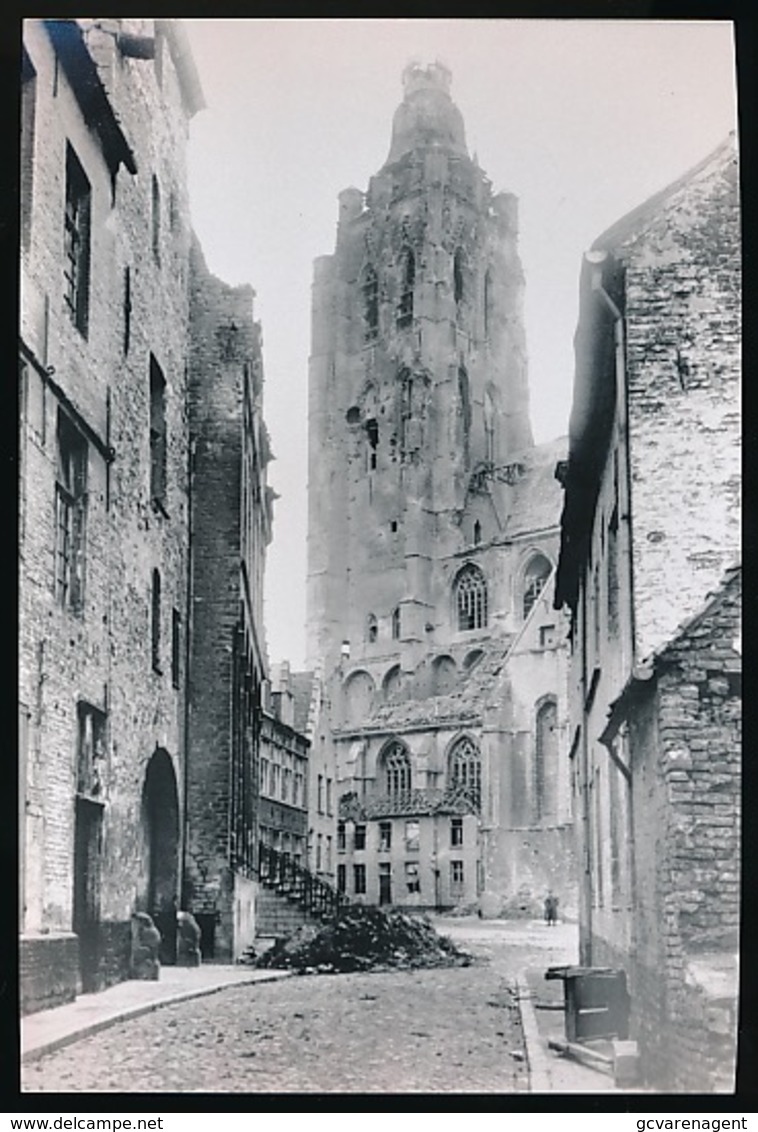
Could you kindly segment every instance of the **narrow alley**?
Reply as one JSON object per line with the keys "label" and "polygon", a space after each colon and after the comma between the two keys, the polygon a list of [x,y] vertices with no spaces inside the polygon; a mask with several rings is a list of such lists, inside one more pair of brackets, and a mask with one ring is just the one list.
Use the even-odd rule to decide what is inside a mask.
{"label": "narrow alley", "polygon": [[516,990],[526,970],[572,960],[576,950],[576,927],[562,923],[550,930],[544,923],[441,918],[436,926],[469,949],[479,962],[467,968],[293,977],[265,984],[231,987],[213,995],[168,1006],[117,1025],[24,1065],[24,1092],[399,1092],[529,1092],[529,1067]]}

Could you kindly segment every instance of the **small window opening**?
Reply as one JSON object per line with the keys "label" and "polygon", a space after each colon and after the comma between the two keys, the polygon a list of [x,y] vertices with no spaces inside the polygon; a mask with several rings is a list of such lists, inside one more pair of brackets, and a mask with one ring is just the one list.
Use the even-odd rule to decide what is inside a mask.
{"label": "small window opening", "polygon": [[367,639],[369,643],[374,643],[378,637],[378,624],[376,616],[372,613],[369,613],[367,620]]}
{"label": "small window opening", "polygon": [[181,616],[178,610],[172,609],[172,635],[171,666],[172,686],[176,689],[180,688],[181,665]]}
{"label": "small window opening", "polygon": [[473,540],[475,545],[479,545],[482,540],[482,534],[481,523],[477,520],[475,520],[473,528]]}
{"label": "small window opening", "polygon": [[391,627],[391,631],[392,639],[396,640],[400,639],[401,631],[401,614],[400,607],[396,607],[392,614]]}
{"label": "small window opening", "polygon": [[158,570],[154,569],[152,575],[151,606],[151,645],[152,667],[156,673],[161,673],[161,576]]}
{"label": "small window opening", "polygon": [[455,253],[453,267],[454,293],[454,299],[457,307],[462,301],[464,296],[463,263],[463,254],[460,248]]}
{"label": "small window opening", "polygon": [[131,272],[129,266],[125,266],[123,280],[123,352],[125,356],[129,353],[131,332],[131,315],[132,309],[131,286]]}
{"label": "small window opening", "polygon": [[157,264],[160,265],[161,210],[160,186],[156,175],[152,175],[152,205],[151,218],[152,250],[154,258]]}
{"label": "small window opening", "polygon": [[388,821],[379,822],[379,851],[385,852],[391,850],[392,836],[392,823]]}
{"label": "small window opening", "polygon": [[365,850],[366,846],[366,824],[356,824],[354,828],[354,850]]}
{"label": "small window opening", "polygon": [[463,846],[463,819],[459,817],[454,817],[451,819],[450,838],[450,843],[451,847],[456,848]]}
{"label": "small window opening", "polygon": [[152,502],[164,510],[166,501],[167,459],[167,445],[165,399],[166,384],[162,371],[155,358],[151,355],[150,362],[150,488]]}

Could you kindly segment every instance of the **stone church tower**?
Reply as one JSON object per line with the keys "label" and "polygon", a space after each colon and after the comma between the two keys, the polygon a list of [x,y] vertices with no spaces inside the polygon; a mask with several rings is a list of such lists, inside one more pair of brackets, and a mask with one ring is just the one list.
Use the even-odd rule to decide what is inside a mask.
{"label": "stone church tower", "polygon": [[[403,75],[404,97],[394,117],[389,156],[364,193],[353,187],[341,192],[335,253],[315,261],[309,403],[308,667],[319,666],[331,683],[329,724],[344,819],[371,826],[378,804],[385,829],[401,814],[439,842],[439,822],[470,823],[471,860],[452,870],[453,889],[469,897],[487,887],[483,827],[502,818],[494,795],[504,748],[487,759],[483,752],[484,698],[525,620],[521,590],[532,586],[531,607],[554,566],[560,491],[551,478],[557,454],[534,448],[529,420],[525,338],[522,317],[524,277],[517,249],[517,200],[509,193],[493,193],[491,183],[467,150],[462,115],[450,97],[451,74],[444,65],[408,66]],[[365,899],[374,903],[373,866],[385,877],[379,901],[443,905],[451,902],[439,861],[421,860],[405,877],[413,859],[373,860],[369,836]],[[337,854],[337,879],[351,895],[364,896],[360,871],[351,891],[349,868],[365,862]],[[516,527],[525,520],[531,538],[522,546]],[[337,832],[337,845],[347,851],[344,824]],[[526,499],[539,480],[538,499]],[[557,716],[549,742],[558,741]]]}

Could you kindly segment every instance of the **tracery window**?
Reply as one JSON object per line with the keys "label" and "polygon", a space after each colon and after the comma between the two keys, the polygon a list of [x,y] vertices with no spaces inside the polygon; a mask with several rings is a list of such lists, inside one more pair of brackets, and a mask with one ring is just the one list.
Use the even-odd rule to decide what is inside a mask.
{"label": "tracery window", "polygon": [[395,741],[384,752],[382,760],[386,793],[391,796],[409,792],[411,788],[411,763],[407,748],[402,743]]}
{"label": "tracery window", "polygon": [[480,568],[473,564],[468,564],[458,575],[455,585],[455,600],[458,630],[467,630],[485,628],[488,623],[488,596],[486,579]]}
{"label": "tracery window", "polygon": [[450,753],[449,762],[449,780],[452,787],[463,789],[478,808],[481,801],[481,761],[479,751],[475,743],[469,737],[465,736],[458,740]]}

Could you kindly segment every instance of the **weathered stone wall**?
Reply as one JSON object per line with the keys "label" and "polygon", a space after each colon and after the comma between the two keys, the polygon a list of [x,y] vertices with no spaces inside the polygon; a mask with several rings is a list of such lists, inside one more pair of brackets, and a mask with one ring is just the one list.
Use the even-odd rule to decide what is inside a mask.
{"label": "weathered stone wall", "polygon": [[234,958],[253,940],[252,912],[241,913],[241,900],[247,906],[246,886],[231,864],[234,813],[232,764],[236,758],[246,763],[247,782],[255,776],[255,751],[249,726],[238,718],[241,674],[238,669],[238,634],[246,635],[258,685],[264,674],[260,587],[267,532],[262,529],[261,516],[267,505],[261,477],[266,461],[249,402],[250,382],[262,386],[259,330],[253,320],[253,290],[248,286],[230,287],[209,273],[196,243],[190,257],[190,297],[191,339],[188,407],[191,448],[192,613],[190,655],[190,718],[187,755],[187,808],[185,898],[189,911],[216,919],[214,958]]}
{"label": "weathered stone wall", "polygon": [[[29,237],[22,259],[21,335],[29,353],[22,399],[22,546],[20,654],[20,697],[26,719],[24,838],[25,931],[67,932],[72,926],[78,701],[84,700],[107,714],[106,755],[100,796],[103,806],[99,883],[102,952],[98,978],[107,983],[126,974],[119,937],[133,910],[148,900],[144,831],[140,815],[147,762],[158,746],[169,753],[180,793],[184,711],[183,680],[173,687],[170,654],[173,609],[186,622],[187,541],[185,375],[187,320],[186,262],[189,237],[185,163],[188,110],[168,51],[160,82],[153,62],[122,58],[112,37],[94,28],[84,36],[137,165],[136,175],[122,165],[111,176],[96,129],[86,118],[43,24],[27,20],[23,36],[36,76]],[[84,606],[79,614],[60,607],[54,598],[56,423],[59,405],[65,401],[88,442]],[[73,323],[64,302],[64,219],[67,140],[74,149],[92,189],[89,314],[86,338]],[[149,384],[151,354],[160,366],[166,382],[166,494],[164,510],[154,509],[150,496]],[[154,568],[162,579],[160,672],[153,669],[150,638],[151,582]],[[150,217],[153,173],[163,186],[164,209],[154,255]],[[152,21],[127,22],[130,29],[152,35]],[[130,309],[125,302],[125,270],[130,269]]]}
{"label": "weathered stone wall", "polygon": [[739,924],[741,665],[734,644],[740,625],[740,580],[735,576],[707,610],[664,651],[658,678],[630,720],[630,745],[632,761],[635,863],[634,946],[629,953],[610,935],[593,934],[593,963],[615,962],[627,970],[632,998],[634,1034],[640,1041],[646,1073],[659,1087],[692,1092],[721,1088],[733,1078],[736,1047],[737,980],[736,969]]}
{"label": "weathered stone wall", "polygon": [[735,146],[730,140],[671,196],[642,233],[619,252],[626,265],[627,370],[634,552],[633,563],[636,649],[640,660],[666,641],[683,619],[694,614],[740,552],[740,467],[741,290],[739,192]]}

